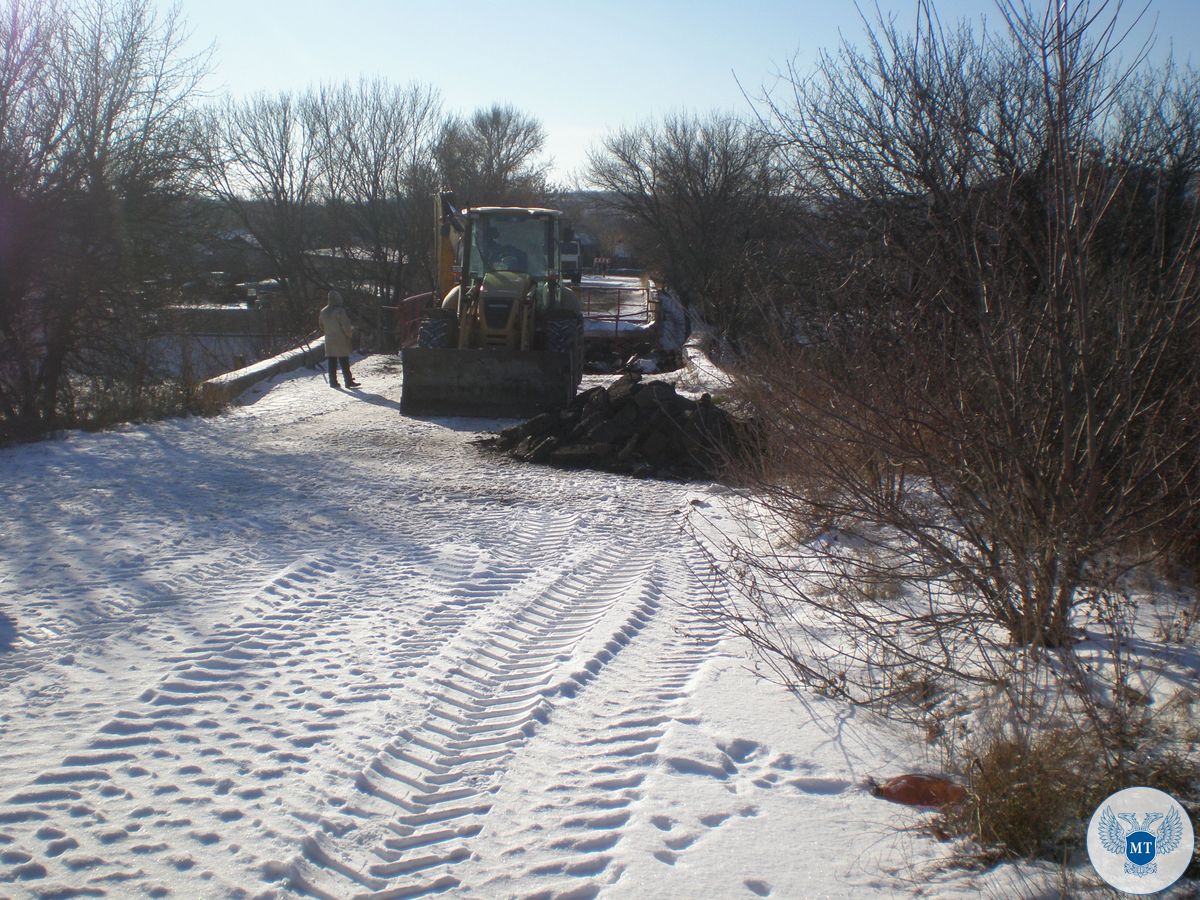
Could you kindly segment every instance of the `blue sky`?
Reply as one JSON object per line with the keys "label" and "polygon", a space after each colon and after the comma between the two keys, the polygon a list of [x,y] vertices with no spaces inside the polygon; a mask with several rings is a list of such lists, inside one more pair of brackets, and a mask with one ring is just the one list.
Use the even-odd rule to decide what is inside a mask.
{"label": "blue sky", "polygon": [[[447,109],[464,113],[495,102],[510,103],[543,121],[558,174],[564,179],[584,166],[586,150],[613,129],[650,121],[672,111],[750,110],[741,88],[756,97],[794,57],[801,71],[808,70],[820,49],[836,46],[840,34],[856,41],[863,31],[854,3],[843,0],[669,0],[607,0],[603,3],[531,0],[443,3],[369,0],[184,0],[179,4],[197,45],[216,44],[210,90],[244,96],[260,91],[301,90],[314,84],[383,76],[396,83],[423,82],[439,88]],[[1177,57],[1200,64],[1200,0],[1150,0],[1148,16],[1158,19],[1158,50],[1172,43]],[[993,0],[944,0],[936,5],[943,22],[962,18],[999,20]],[[903,23],[914,21],[916,0],[879,0],[879,7]],[[1143,4],[1127,3],[1127,18]]]}

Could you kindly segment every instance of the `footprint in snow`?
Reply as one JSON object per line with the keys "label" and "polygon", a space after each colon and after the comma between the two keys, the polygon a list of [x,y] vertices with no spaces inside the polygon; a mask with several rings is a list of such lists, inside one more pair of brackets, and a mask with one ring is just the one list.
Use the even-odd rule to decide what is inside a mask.
{"label": "footprint in snow", "polygon": [[696,842],[699,836],[698,834],[685,834],[685,835],[664,841],[665,846],[674,851],[681,851],[686,849]]}
{"label": "footprint in snow", "polygon": [[738,738],[727,744],[716,744],[719,749],[734,762],[740,765],[744,765],[756,757],[763,748],[760,744],[751,740]]}
{"label": "footprint in snow", "polygon": [[845,792],[852,786],[850,782],[843,779],[802,777],[790,780],[786,783],[806,794],[815,795],[837,795]]}
{"label": "footprint in snow", "polygon": [[725,766],[719,767],[697,760],[684,757],[672,757],[666,760],[666,764],[670,769],[679,774],[709,777],[718,780],[727,780],[731,775],[736,773],[736,769],[731,762],[726,762]]}

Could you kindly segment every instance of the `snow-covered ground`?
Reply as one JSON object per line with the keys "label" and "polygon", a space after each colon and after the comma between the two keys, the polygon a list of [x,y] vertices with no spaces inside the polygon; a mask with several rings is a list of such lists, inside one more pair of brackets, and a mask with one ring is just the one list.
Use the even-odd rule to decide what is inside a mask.
{"label": "snow-covered ground", "polygon": [[686,485],[532,467],[480,453],[471,440],[505,422],[403,417],[397,360],[380,356],[356,363],[361,391],[332,390],[314,370],[300,370],[254,388],[232,409],[216,418],[169,421],[0,450],[4,526],[0,542],[0,896],[206,897],[412,895],[448,888],[454,896],[775,897],[966,896],[1008,893],[996,872],[981,881],[938,864],[949,851],[917,828],[926,814],[872,798],[860,782],[933,766],[903,732],[837,703],[812,696],[802,703],[750,673],[745,647],[705,622],[705,604],[722,586],[684,520],[691,509],[720,520],[727,494],[717,485]]}

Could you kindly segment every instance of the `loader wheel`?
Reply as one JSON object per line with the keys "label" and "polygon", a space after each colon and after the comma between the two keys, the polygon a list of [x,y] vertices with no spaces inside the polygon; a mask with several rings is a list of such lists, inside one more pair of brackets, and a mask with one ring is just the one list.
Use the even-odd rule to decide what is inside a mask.
{"label": "loader wheel", "polygon": [[435,309],[426,313],[421,319],[418,335],[418,348],[445,349],[452,345],[453,339],[454,314],[451,310]]}
{"label": "loader wheel", "polygon": [[582,380],[583,357],[584,353],[582,317],[576,313],[564,310],[559,310],[547,314],[545,327],[546,331],[546,350],[566,353],[570,356],[574,383],[577,386]]}

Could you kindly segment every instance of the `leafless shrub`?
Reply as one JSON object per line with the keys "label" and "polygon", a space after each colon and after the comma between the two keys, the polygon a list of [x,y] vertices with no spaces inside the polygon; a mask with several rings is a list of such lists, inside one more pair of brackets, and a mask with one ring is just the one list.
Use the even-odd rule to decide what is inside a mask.
{"label": "leafless shrub", "polygon": [[1200,619],[1200,598],[1194,598],[1191,603],[1181,604],[1172,609],[1166,621],[1160,622],[1159,627],[1155,634],[1156,639],[1166,643],[1187,644],[1192,642],[1192,633]]}
{"label": "leafless shrub", "polygon": [[1113,760],[1114,731],[1088,720],[1049,719],[1037,732],[1015,732],[1002,721],[987,722],[968,737],[959,737],[947,742],[948,770],[956,772],[967,789],[964,801],[944,810],[935,827],[945,833],[971,837],[986,860],[1013,857],[1042,858],[1069,863],[1083,854],[1088,820],[1105,797],[1132,784],[1162,789],[1190,807],[1200,801],[1200,769],[1194,755],[1173,742],[1161,743],[1163,732],[1144,705],[1138,716],[1125,724],[1136,724],[1119,759]]}
{"label": "leafless shrub", "polygon": [[[812,687],[915,720],[944,741],[955,736],[965,697],[993,696],[1003,722],[977,756],[996,769],[1033,765],[1053,727],[1087,736],[1080,758],[1112,778],[1148,764],[1137,747],[1168,724],[1150,713],[1141,660],[1149,650],[1132,633],[1138,606],[1124,588],[1132,567],[1194,541],[1200,472],[1200,356],[1200,209],[1200,83],[1193,73],[1145,64],[1118,65],[1119,3],[1048,4],[1045,13],[1004,2],[1001,34],[944,28],[926,3],[910,37],[885,20],[870,25],[863,49],[847,45],[822,60],[811,78],[794,73],[764,111],[764,124],[787,157],[808,233],[797,268],[809,285],[789,306],[772,297],[777,326],[773,338],[741,371],[741,400],[761,413],[763,454],[743,461],[739,472],[773,525],[770,545],[735,541],[734,560],[744,594],[721,612],[727,626],[746,637],[784,684]],[[1020,854],[1049,838],[1017,835],[1010,844]]]}
{"label": "leafless shrub", "polygon": [[770,456],[753,476],[792,522],[838,522],[879,543],[919,583],[958,585],[965,600],[946,625],[974,634],[985,622],[1001,626],[1015,644],[1060,648],[1071,642],[1074,611],[1100,602],[1124,569],[1113,562],[1146,535],[1184,527],[1193,513],[1200,433],[1191,411],[1200,396],[1200,297],[1197,205],[1188,188],[1198,169],[1200,95],[1193,77],[1113,70],[1112,23],[1097,18],[1109,5],[1054,7],[1044,18],[1007,6],[1007,41],[946,32],[928,17],[910,39],[884,24],[869,32],[869,49],[825,58],[815,81],[794,80],[793,105],[772,107],[781,143],[788,149],[796,179],[828,233],[824,313],[808,319],[803,342],[786,330],[746,370],[747,398],[768,413]]}

